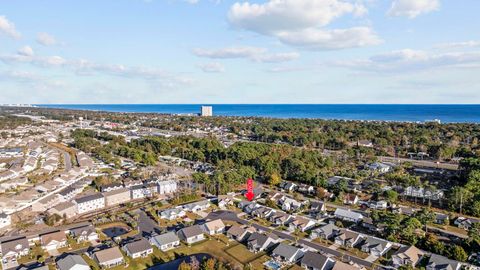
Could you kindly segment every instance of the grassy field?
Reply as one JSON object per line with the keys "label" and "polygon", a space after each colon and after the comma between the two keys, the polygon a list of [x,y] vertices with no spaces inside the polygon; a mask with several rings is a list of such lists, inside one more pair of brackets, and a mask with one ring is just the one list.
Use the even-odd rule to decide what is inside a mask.
{"label": "grassy field", "polygon": [[225,250],[229,255],[233,257],[244,265],[249,263],[263,256],[266,253],[262,252],[257,254],[255,254],[251,252],[243,245],[239,243],[238,243],[234,245]]}

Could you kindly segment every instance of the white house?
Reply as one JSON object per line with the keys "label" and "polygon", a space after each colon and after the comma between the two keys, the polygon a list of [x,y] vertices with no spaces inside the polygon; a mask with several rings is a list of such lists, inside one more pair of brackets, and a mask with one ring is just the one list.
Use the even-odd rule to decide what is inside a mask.
{"label": "white house", "polygon": [[140,240],[138,240],[127,244],[122,247],[122,249],[126,252],[128,256],[134,259],[139,258],[144,258],[148,256],[153,253],[153,249],[149,242],[143,238]]}
{"label": "white house", "polygon": [[57,269],[60,270],[90,270],[89,266],[86,262],[80,255],[74,254],[70,254],[66,256],[57,260]]}
{"label": "white house", "polygon": [[160,210],[159,217],[163,219],[174,220],[178,218],[182,218],[182,217],[186,216],[186,212],[181,208],[170,208],[172,209],[168,209],[161,211]]}
{"label": "white house", "polygon": [[173,193],[177,191],[177,182],[173,180],[169,180],[165,181],[162,181],[158,182],[158,188],[159,194],[169,194]]}
{"label": "white house", "polygon": [[225,230],[225,226],[221,219],[216,219],[218,220],[213,220],[205,223],[204,225],[203,223],[203,230],[210,235],[220,234],[224,232]]}
{"label": "white house", "polygon": [[335,217],[340,219],[357,223],[361,221],[363,219],[363,215],[359,213],[352,211],[340,208],[337,208],[334,213]]}
{"label": "white house", "polygon": [[204,233],[202,229],[199,225],[192,225],[194,226],[187,227],[182,229],[177,232],[178,237],[182,240],[188,244],[196,243],[205,239],[205,237]]}
{"label": "white house", "polygon": [[0,212],[0,228],[3,228],[8,226],[11,225],[11,216],[2,212]]}
{"label": "white house", "polygon": [[272,257],[289,263],[293,263],[297,261],[303,256],[304,252],[302,249],[282,243],[281,243],[273,250],[272,255]]}
{"label": "white house", "polygon": [[74,200],[77,206],[77,213],[80,214],[101,209],[105,207],[105,200],[104,196],[100,193],[94,193],[96,194],[88,195]]}
{"label": "white house", "polygon": [[150,238],[150,243],[153,245],[157,246],[160,250],[165,251],[172,249],[180,245],[180,240],[177,235],[173,232],[170,232]]}

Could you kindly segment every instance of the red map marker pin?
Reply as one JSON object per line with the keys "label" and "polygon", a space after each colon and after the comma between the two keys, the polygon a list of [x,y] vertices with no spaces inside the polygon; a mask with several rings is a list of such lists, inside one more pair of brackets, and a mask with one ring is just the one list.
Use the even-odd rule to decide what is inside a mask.
{"label": "red map marker pin", "polygon": [[245,197],[248,199],[246,200],[252,201],[254,197],[253,188],[253,180],[251,179],[247,179],[247,194],[246,192]]}

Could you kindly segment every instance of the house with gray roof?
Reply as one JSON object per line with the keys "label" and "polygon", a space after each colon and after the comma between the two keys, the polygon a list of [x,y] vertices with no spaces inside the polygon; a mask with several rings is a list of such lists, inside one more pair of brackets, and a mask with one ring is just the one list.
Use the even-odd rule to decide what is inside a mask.
{"label": "house with gray roof", "polygon": [[279,260],[290,263],[294,263],[296,262],[303,256],[304,252],[303,250],[297,247],[296,247],[282,243],[280,243],[272,252],[272,257],[278,260]]}
{"label": "house with gray roof", "polygon": [[269,235],[258,233],[259,232],[254,232],[248,237],[247,242],[247,246],[249,250],[255,253],[263,251],[271,248],[277,243],[281,240],[277,236],[273,234],[267,234]]}
{"label": "house with gray roof", "polygon": [[248,238],[252,233],[256,231],[255,228],[251,227],[243,227],[239,225],[233,225],[227,230],[226,235],[231,239],[235,240],[239,242],[242,242]]}
{"label": "house with gray roof", "polygon": [[96,262],[102,267],[108,268],[120,265],[124,263],[125,261],[123,255],[120,250],[117,246],[97,251],[93,254],[93,256]]}
{"label": "house with gray roof", "polygon": [[177,232],[177,234],[180,239],[188,244],[192,244],[201,241],[205,239],[205,236],[203,231],[200,225],[192,225],[194,226],[187,227],[182,229]]}
{"label": "house with gray roof", "polygon": [[29,243],[26,237],[22,236],[24,237],[19,237],[9,238],[5,240],[3,240],[0,244],[0,253],[2,258],[8,260],[12,260],[10,259],[16,258],[27,255],[28,254],[30,250]]}
{"label": "house with gray roof", "polygon": [[75,199],[75,202],[77,206],[77,213],[80,214],[97,210],[101,209],[105,207],[105,199],[102,193],[95,193],[94,194],[85,196]]}
{"label": "house with gray roof", "polygon": [[310,251],[306,251],[304,255],[301,260],[301,265],[304,269],[313,270],[327,270],[333,268],[335,261],[332,259],[322,254]]}
{"label": "house with gray roof", "polygon": [[383,256],[392,246],[392,243],[388,241],[379,238],[368,236],[367,235],[361,245],[361,250],[364,252],[369,253],[374,256],[379,257]]}
{"label": "house with gray roof", "polygon": [[90,270],[89,266],[86,262],[80,255],[74,254],[68,254],[62,258],[58,259],[56,263],[57,267],[58,270]]}
{"label": "house with gray roof", "polygon": [[99,238],[99,236],[95,229],[92,225],[82,226],[84,227],[75,228],[70,230],[70,234],[76,239],[78,243],[89,241],[97,241]]}
{"label": "house with gray roof", "polygon": [[416,267],[417,265],[422,259],[425,255],[425,252],[419,249],[414,246],[406,246],[402,247],[396,252],[392,255],[392,259],[393,265],[396,269],[397,268],[403,265],[409,265],[413,267]]}
{"label": "house with gray roof", "polygon": [[142,238],[141,239],[124,245],[122,248],[126,253],[128,256],[134,259],[139,258],[144,258],[148,256],[153,253],[153,249],[149,242],[146,239]]}
{"label": "house with gray roof", "polygon": [[461,263],[457,261],[448,259],[448,258],[436,254],[432,254],[430,258],[426,267],[426,270],[457,270],[461,268]]}
{"label": "house with gray roof", "polygon": [[174,232],[170,232],[163,234],[153,237],[150,238],[150,243],[153,245],[157,246],[160,250],[165,251],[172,249],[180,245],[180,240],[176,233]]}
{"label": "house with gray roof", "polygon": [[359,213],[345,209],[339,208],[338,207],[335,211],[334,215],[336,218],[357,223],[361,221],[363,219],[363,215]]}
{"label": "house with gray roof", "polygon": [[202,211],[208,209],[210,206],[210,202],[207,200],[202,200],[204,201],[195,202],[183,205],[183,208],[185,211],[194,212]]}
{"label": "house with gray roof", "polygon": [[159,212],[159,217],[163,219],[171,220],[175,220],[175,219],[184,217],[186,214],[186,212],[181,208],[172,208],[164,210],[163,210]]}
{"label": "house with gray roof", "polygon": [[331,223],[324,225],[317,228],[311,231],[310,238],[313,239],[319,238],[326,239],[330,239],[334,237],[340,233],[340,228],[333,224],[329,224]]}
{"label": "house with gray roof", "polygon": [[340,231],[337,236],[335,236],[334,240],[336,244],[341,245],[347,247],[353,247],[357,244],[362,240],[362,235],[356,232],[346,229],[340,229]]}

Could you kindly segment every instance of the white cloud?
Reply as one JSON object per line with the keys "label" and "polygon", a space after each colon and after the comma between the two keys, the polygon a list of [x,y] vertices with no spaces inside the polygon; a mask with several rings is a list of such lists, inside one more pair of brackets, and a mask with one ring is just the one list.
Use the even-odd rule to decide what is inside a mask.
{"label": "white cloud", "polygon": [[198,64],[197,66],[203,71],[209,73],[223,73],[225,70],[224,66],[220,63],[216,62],[209,62],[211,63],[206,63]]}
{"label": "white cloud", "polygon": [[40,32],[42,33],[38,33],[37,36],[36,41],[40,44],[46,46],[52,46],[58,44],[58,42],[55,37],[45,32]]}
{"label": "white cloud", "polygon": [[366,7],[358,2],[339,0],[270,0],[263,4],[252,4],[248,2],[233,4],[229,11],[228,16],[229,22],[235,27],[278,38],[282,42],[291,45],[313,50],[334,49],[339,49],[375,45],[381,42],[373,30],[368,27],[355,27],[344,29],[330,29],[328,30],[324,28],[336,19],[348,14],[357,17],[365,15],[368,11]]}
{"label": "white cloud", "polygon": [[178,76],[163,70],[143,67],[131,66],[127,66],[116,64],[102,64],[82,59],[78,60],[66,59],[59,56],[41,56],[33,54],[33,49],[31,54],[25,53],[25,47],[20,49],[19,49],[17,53],[12,55],[0,55],[0,60],[7,64],[13,65],[18,64],[30,64],[42,68],[62,68],[66,70],[72,71],[76,74],[81,75],[106,75],[130,78],[135,78],[147,80],[153,80],[163,85],[188,85],[192,83],[192,79],[182,76]]}
{"label": "white cloud", "polygon": [[13,38],[17,39],[21,37],[21,34],[16,30],[15,25],[11,22],[4,16],[0,16],[0,32],[2,32],[7,35]]}
{"label": "white cloud", "polygon": [[480,41],[475,41],[471,40],[473,41],[456,42],[446,43],[436,45],[435,48],[445,49],[449,49],[468,48],[475,48],[480,47]]}
{"label": "white cloud", "polygon": [[256,62],[269,63],[274,63],[290,61],[295,59],[299,57],[299,54],[295,52],[279,53],[268,53],[268,50],[264,48],[254,47],[226,47],[228,48],[213,49],[209,49],[197,48],[192,51],[196,56],[215,59],[237,59],[242,58],[251,60]]}
{"label": "white cloud", "polygon": [[301,31],[293,32],[279,32],[277,35],[279,39],[284,43],[313,50],[318,50],[341,49],[367,46],[380,44],[382,41],[373,31],[373,30],[367,27],[354,27],[347,29],[343,29],[325,30],[310,28]]}
{"label": "white cloud", "polygon": [[207,49],[197,48],[192,51],[196,56],[203,57],[223,59],[240,58],[248,58],[258,54],[264,53],[267,50],[263,48],[251,47],[227,47],[229,48],[215,49]]}
{"label": "white cloud", "polygon": [[391,7],[387,14],[390,16],[405,16],[411,18],[411,19],[423,14],[429,13],[438,10],[440,6],[440,0],[393,0]]}
{"label": "white cloud", "polygon": [[33,49],[29,46],[25,46],[21,48],[16,52],[20,55],[25,56],[33,56],[34,54],[34,53]]}
{"label": "white cloud", "polygon": [[406,49],[375,55],[368,59],[348,61],[338,61],[330,63],[329,64],[340,67],[344,67],[360,71],[375,72],[415,72],[421,70],[425,70],[439,68],[480,68],[480,52],[458,52],[436,53],[432,53],[425,51]]}

